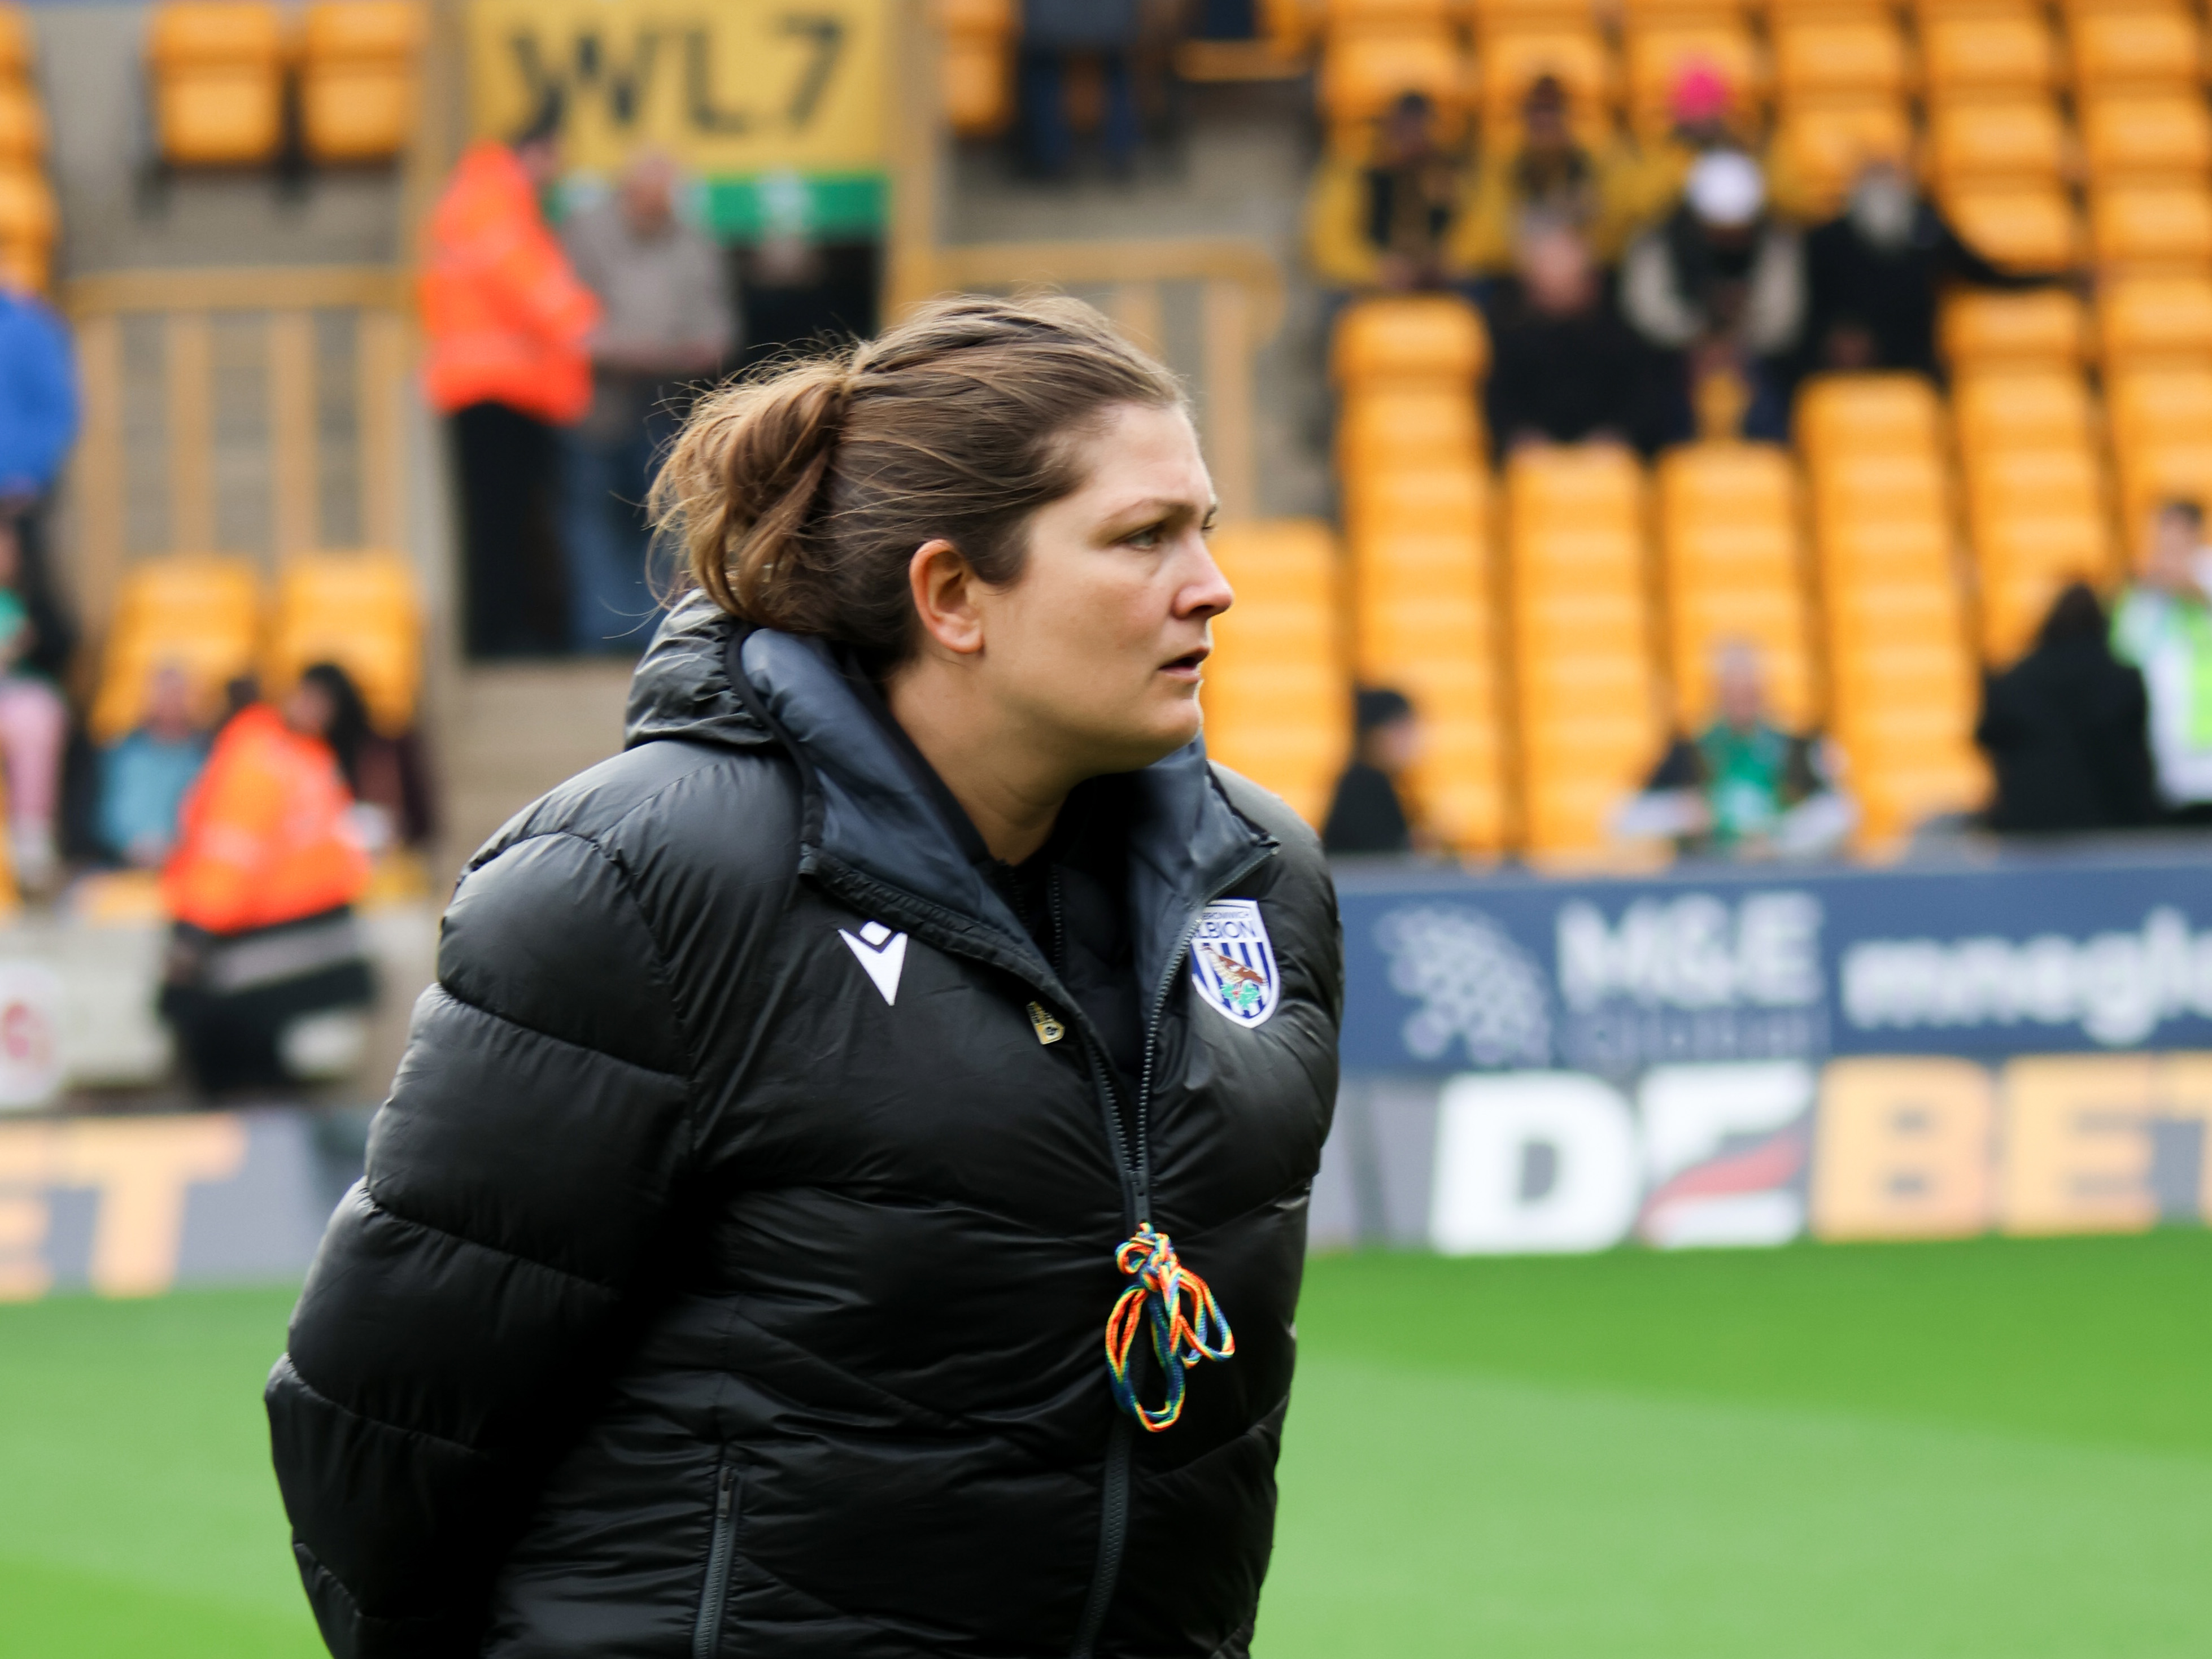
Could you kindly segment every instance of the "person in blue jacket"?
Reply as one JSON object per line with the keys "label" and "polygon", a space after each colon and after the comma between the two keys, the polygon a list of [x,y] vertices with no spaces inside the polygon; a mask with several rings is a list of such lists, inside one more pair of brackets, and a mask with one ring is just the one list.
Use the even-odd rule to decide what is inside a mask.
{"label": "person in blue jacket", "polygon": [[[73,348],[65,325],[48,305],[28,291],[0,286],[0,520],[14,526],[21,558],[19,581],[42,602],[54,592],[46,539],[46,518],[53,488],[78,432],[80,408]],[[40,668],[58,673],[61,665],[42,659],[64,648],[60,639],[41,639]]]}

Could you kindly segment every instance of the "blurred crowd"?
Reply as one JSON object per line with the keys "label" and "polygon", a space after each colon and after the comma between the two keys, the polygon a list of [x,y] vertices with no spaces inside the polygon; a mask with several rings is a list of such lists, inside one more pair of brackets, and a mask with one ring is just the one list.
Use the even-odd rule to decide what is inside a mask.
{"label": "blurred crowd", "polygon": [[[1405,94],[1376,124],[1366,150],[1332,152],[1316,172],[1305,211],[1309,263],[1340,304],[1364,293],[1456,292],[1480,308],[1492,341],[1484,410],[1494,459],[1534,445],[1616,442],[1647,456],[1692,438],[1789,441],[1794,396],[1807,376],[1827,371],[1905,370],[1942,380],[1936,340],[1938,295],[1956,285],[2015,289],[2087,281],[2081,270],[2007,270],[1977,252],[1895,162],[1869,161],[1834,208],[1731,126],[1732,90],[1711,67],[1691,64],[1672,86],[1668,136],[1656,143],[1581,136],[1560,83],[1540,77],[1528,88],[1514,139],[1479,147],[1452,142],[1425,96]],[[2136,576],[2111,613],[2086,583],[2062,592],[2024,658],[1987,678],[1976,739],[1990,760],[1996,789],[1979,826],[2012,835],[2212,823],[2212,564],[2198,502],[2163,501],[2143,526]],[[1663,840],[1686,854],[1735,858],[1828,856],[1844,848],[1857,821],[1841,752],[1818,733],[1784,731],[1771,715],[1758,647],[1729,641],[1711,664],[1718,708],[1705,730],[1678,733],[1612,823],[1623,842]],[[1397,783],[1419,751],[1419,710],[1397,690],[1371,686],[1357,694],[1354,757],[1339,785],[1325,838],[1340,853],[1425,851]]]}

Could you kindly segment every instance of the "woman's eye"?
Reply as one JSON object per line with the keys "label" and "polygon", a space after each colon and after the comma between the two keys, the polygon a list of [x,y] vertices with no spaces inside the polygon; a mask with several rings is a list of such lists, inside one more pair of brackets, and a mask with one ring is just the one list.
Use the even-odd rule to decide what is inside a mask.
{"label": "woman's eye", "polygon": [[1163,533],[1161,526],[1155,525],[1134,531],[1122,538],[1124,544],[1140,550],[1149,550],[1158,547],[1161,543]]}

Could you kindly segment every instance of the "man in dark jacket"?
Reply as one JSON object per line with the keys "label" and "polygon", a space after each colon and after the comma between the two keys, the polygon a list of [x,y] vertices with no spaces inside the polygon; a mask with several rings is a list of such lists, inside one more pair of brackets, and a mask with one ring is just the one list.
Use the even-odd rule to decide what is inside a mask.
{"label": "man in dark jacket", "polygon": [[1523,234],[1518,253],[1518,277],[1495,306],[1492,318],[1493,362],[1486,392],[1492,434],[1499,454],[1533,443],[1600,441],[1629,444],[1648,456],[1663,441],[1688,437],[1687,398],[1680,355],[1651,348],[1624,321],[1609,300],[1587,243],[1571,226],[1537,225]]}
{"label": "man in dark jacket", "polygon": [[2153,821],[2157,809],[2147,735],[2148,705],[2142,678],[2136,670],[2115,659],[2108,646],[2106,616],[2093,590],[2079,581],[2063,591],[2040,630],[2036,646],[2012,668],[1987,680],[1976,740],[1990,755],[1997,783],[1988,825],[2002,832],[2082,831],[2143,825]]}
{"label": "man in dark jacket", "polygon": [[[278,1474],[324,1638],[340,1659],[589,1654],[647,1659],[1244,1655],[1269,1549],[1274,1457],[1290,1384],[1308,1194],[1333,1107],[1342,970],[1328,877],[1314,838],[1276,799],[1205,762],[1200,745],[1083,787],[1043,884],[994,866],[858,675],[820,642],[734,625],[696,599],[666,622],[634,682],[627,751],[527,808],[471,861],[444,922],[437,983],[419,1004],[409,1055],[372,1133],[367,1175],[334,1218],[268,1389]],[[1173,1431],[1146,1435],[1115,1404],[1100,1344],[1133,1217],[1174,1237],[1234,1322],[1234,1358],[1200,1369]],[[1127,867],[1102,866],[1081,830],[1112,815]],[[1028,915],[1037,885],[1073,896],[1065,915]],[[1140,1006],[1110,1000],[1124,977],[1146,988]],[[1161,1377],[1139,1360],[1139,1394],[1160,1400]],[[1063,925],[1082,936],[1058,952],[1037,944]]]}

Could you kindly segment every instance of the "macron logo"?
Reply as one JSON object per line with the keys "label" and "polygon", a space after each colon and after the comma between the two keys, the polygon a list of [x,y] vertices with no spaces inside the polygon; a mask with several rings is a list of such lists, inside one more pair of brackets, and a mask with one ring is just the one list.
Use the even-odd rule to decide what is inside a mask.
{"label": "macron logo", "polygon": [[839,933],[882,995],[887,1006],[894,1006],[908,937],[903,933],[896,933],[879,921],[869,921],[856,934],[840,928]]}

